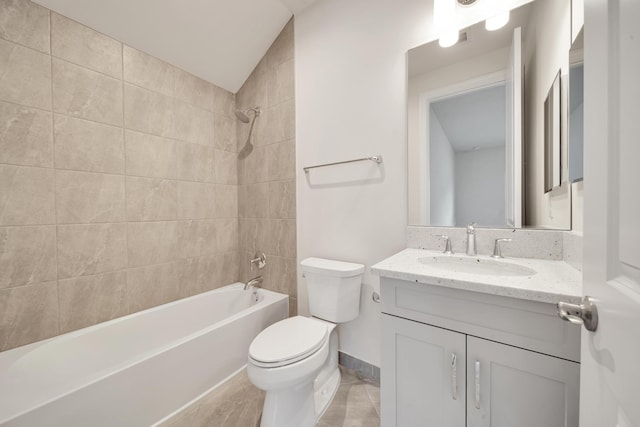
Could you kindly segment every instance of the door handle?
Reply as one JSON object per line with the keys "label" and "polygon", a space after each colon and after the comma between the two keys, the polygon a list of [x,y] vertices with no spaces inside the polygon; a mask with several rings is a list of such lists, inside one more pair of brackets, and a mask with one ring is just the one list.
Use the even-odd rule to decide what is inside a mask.
{"label": "door handle", "polygon": [[452,398],[453,400],[457,400],[457,357],[455,353],[451,353],[451,382],[452,380],[451,386]]}
{"label": "door handle", "polygon": [[559,317],[574,324],[583,324],[588,331],[596,331],[598,324],[598,311],[593,299],[588,296],[584,296],[583,299],[582,304],[573,304],[562,302],[557,302],[557,313]]}

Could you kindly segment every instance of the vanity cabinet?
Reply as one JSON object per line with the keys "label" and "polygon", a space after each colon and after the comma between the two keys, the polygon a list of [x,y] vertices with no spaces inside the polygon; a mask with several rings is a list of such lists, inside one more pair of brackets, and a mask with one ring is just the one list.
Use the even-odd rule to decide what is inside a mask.
{"label": "vanity cabinet", "polygon": [[580,329],[558,319],[553,304],[504,297],[386,278],[381,278],[381,291],[383,304],[381,384],[382,402],[381,426],[386,427],[436,426],[441,427],[578,427]]}

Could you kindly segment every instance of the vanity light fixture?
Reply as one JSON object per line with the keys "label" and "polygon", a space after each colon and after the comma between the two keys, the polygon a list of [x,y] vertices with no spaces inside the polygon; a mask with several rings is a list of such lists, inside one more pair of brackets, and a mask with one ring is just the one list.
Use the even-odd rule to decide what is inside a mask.
{"label": "vanity light fixture", "polygon": [[510,16],[510,12],[508,10],[490,18],[485,21],[485,26],[486,30],[490,31],[494,31],[499,29],[506,25],[509,21]]}
{"label": "vanity light fixture", "polygon": [[439,38],[439,45],[446,48],[455,45],[459,38],[456,20],[456,0],[434,0],[434,22]]}

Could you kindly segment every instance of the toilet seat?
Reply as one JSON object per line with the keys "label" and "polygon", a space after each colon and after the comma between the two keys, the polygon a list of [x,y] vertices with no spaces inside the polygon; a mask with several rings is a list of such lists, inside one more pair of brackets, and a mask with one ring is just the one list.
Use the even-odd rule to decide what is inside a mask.
{"label": "toilet seat", "polygon": [[249,357],[254,365],[261,367],[273,368],[288,365],[304,359],[318,351],[329,337],[328,325],[323,322],[302,316],[296,316],[278,322],[263,330],[252,342],[249,349]]}

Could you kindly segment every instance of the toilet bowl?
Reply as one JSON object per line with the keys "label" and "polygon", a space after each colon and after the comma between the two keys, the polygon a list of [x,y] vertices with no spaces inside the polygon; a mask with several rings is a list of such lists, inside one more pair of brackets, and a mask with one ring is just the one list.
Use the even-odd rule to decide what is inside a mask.
{"label": "toilet bowl", "polygon": [[359,298],[363,265],[316,258],[302,260],[301,266],[307,280],[312,317],[295,316],[273,324],[260,333],[252,342],[249,351],[247,370],[248,377],[253,384],[266,392],[261,427],[312,427],[322,415],[335,395],[340,383],[340,374],[338,366],[338,338],[336,324],[352,320],[359,315]]}

